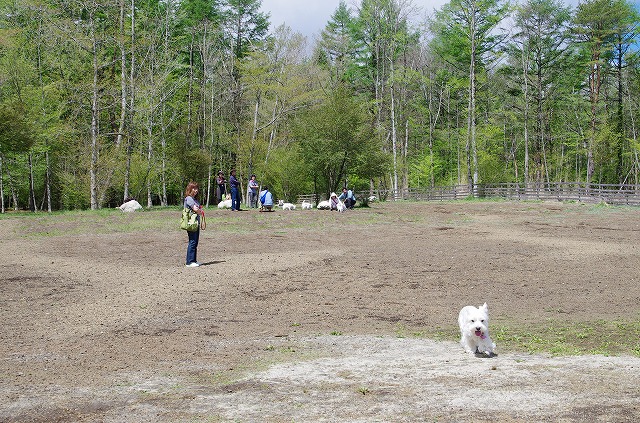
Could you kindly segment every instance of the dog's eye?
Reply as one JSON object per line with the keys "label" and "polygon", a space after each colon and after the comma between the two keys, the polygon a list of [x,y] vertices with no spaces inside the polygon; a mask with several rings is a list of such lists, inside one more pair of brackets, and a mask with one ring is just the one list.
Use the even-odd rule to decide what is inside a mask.
{"label": "dog's eye", "polygon": [[471,322],[474,323],[475,321],[475,319],[471,319]]}
{"label": "dog's eye", "polygon": [[481,319],[481,322],[483,323],[486,321],[483,319]]}

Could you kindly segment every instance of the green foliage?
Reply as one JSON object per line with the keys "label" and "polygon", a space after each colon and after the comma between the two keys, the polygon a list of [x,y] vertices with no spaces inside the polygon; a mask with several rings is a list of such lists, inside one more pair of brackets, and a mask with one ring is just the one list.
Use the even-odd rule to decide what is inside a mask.
{"label": "green foliage", "polygon": [[198,149],[194,150],[188,150],[183,152],[180,163],[182,170],[182,174],[185,178],[183,186],[186,186],[186,183],[190,181],[197,181],[201,186],[205,186],[204,181],[207,181],[209,165],[211,161],[209,154],[205,151]]}
{"label": "green foliage", "polygon": [[302,156],[312,180],[316,181],[319,191],[326,193],[338,190],[349,173],[349,169],[358,170],[357,164],[360,159],[366,160],[363,156],[369,154],[370,139],[364,130],[365,116],[361,106],[349,90],[341,86],[330,93],[325,103],[301,116],[296,124],[295,134],[300,144]]}
{"label": "green foliage", "polygon": [[27,152],[34,142],[36,135],[33,129],[26,119],[24,107],[20,102],[0,103],[0,154],[21,153]]}
{"label": "green foliage", "polygon": [[303,194],[307,194],[313,191],[313,186],[310,182],[307,172],[307,167],[302,159],[298,148],[286,147],[277,149],[272,152],[268,170],[265,170],[265,178],[261,181],[262,185],[267,185],[276,199],[283,199],[290,202],[296,202],[297,196]]}
{"label": "green foliage", "polygon": [[60,194],[61,208],[66,210],[81,209],[87,209],[90,204],[89,191],[86,187],[88,186],[88,182],[86,179],[86,175],[78,175],[64,172],[59,174],[61,190]]}
{"label": "green foliage", "polygon": [[430,154],[427,150],[421,155],[416,157],[410,164],[409,179],[410,186],[418,188],[425,187],[432,187],[432,182],[438,179],[436,175],[440,175],[442,169],[444,164],[440,156]]}

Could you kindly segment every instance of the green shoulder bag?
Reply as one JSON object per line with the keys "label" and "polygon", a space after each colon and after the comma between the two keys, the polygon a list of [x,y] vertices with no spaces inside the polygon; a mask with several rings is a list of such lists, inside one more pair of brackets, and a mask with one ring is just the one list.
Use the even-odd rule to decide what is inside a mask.
{"label": "green shoulder bag", "polygon": [[197,220],[197,214],[188,208],[183,208],[181,221],[180,228],[186,230],[190,232],[194,232],[198,230],[199,224]]}

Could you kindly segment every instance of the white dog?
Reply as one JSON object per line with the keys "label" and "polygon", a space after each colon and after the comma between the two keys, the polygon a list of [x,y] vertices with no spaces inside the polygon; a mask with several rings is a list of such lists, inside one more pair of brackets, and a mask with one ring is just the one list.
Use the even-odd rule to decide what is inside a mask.
{"label": "white dog", "polygon": [[307,200],[303,200],[301,204],[302,211],[303,210],[311,210],[312,208],[312,203]]}
{"label": "white dog", "polygon": [[283,200],[279,200],[278,205],[279,206],[284,210],[295,210],[296,208],[296,206],[295,205],[291,203],[285,202]]}
{"label": "white dog", "polygon": [[317,206],[317,209],[322,210],[329,210],[331,206],[330,207],[330,202],[327,200],[323,200],[325,201],[320,201]]}
{"label": "white dog", "polygon": [[232,206],[232,202],[230,194],[227,194],[225,198],[227,198],[226,199],[219,202],[218,204],[218,208],[221,209],[230,209]]}
{"label": "white dog", "polygon": [[471,306],[465,306],[460,311],[458,319],[461,335],[460,343],[467,353],[472,354],[483,353],[492,358],[496,346],[491,339],[489,335],[489,327],[488,329],[489,320],[488,305],[485,303],[478,308]]}

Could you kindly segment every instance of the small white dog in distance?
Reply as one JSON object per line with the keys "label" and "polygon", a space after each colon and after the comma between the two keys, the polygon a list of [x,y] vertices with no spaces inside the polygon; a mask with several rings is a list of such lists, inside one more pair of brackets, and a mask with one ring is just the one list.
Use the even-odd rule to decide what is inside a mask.
{"label": "small white dog in distance", "polygon": [[230,209],[232,206],[232,202],[231,197],[228,193],[225,198],[225,200],[220,201],[218,204],[218,208],[221,209]]}
{"label": "small white dog in distance", "polygon": [[303,210],[311,210],[313,207],[311,203],[307,200],[303,200],[301,204],[302,211]]}
{"label": "small white dog in distance", "polygon": [[285,200],[279,200],[278,205],[278,206],[282,208],[282,210],[295,210],[296,208],[296,206],[294,204],[286,202],[283,201]]}
{"label": "small white dog in distance", "polygon": [[322,210],[329,210],[331,206],[330,207],[330,202],[327,200],[322,200],[324,201],[320,201],[317,206],[317,209]]}
{"label": "small white dog in distance", "polygon": [[490,357],[494,356],[496,346],[491,339],[489,333],[489,318],[488,307],[485,302],[483,305],[477,308],[473,306],[465,306],[460,311],[458,319],[461,335],[460,343],[467,353],[472,354],[482,353]]}

